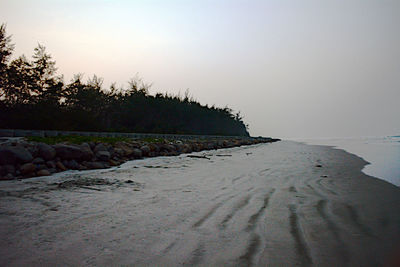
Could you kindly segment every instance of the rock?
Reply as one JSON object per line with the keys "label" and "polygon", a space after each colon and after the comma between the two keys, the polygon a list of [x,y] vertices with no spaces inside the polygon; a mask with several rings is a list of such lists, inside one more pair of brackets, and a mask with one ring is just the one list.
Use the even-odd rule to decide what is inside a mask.
{"label": "rock", "polygon": [[34,165],[36,166],[36,170],[40,170],[47,169],[46,165],[44,164],[37,164],[39,165]]}
{"label": "rock", "polygon": [[125,156],[129,156],[133,154],[133,149],[125,143],[119,142],[120,143],[116,143],[115,146],[114,151],[116,151],[118,149],[122,150],[122,154],[120,155]]}
{"label": "rock", "polygon": [[157,152],[151,151],[150,153],[149,151],[148,157],[155,157],[159,154]]}
{"label": "rock", "polygon": [[56,165],[54,161],[47,161],[46,163],[47,167],[52,168],[56,168]]}
{"label": "rock", "polygon": [[63,161],[64,166],[67,168],[75,170],[79,169],[80,164],[79,166],[79,164],[76,160],[72,159],[73,160]]}
{"label": "rock", "polygon": [[150,152],[151,151],[149,146],[145,145],[144,145],[140,147],[141,152],[142,150],[142,155],[144,156],[148,156]]}
{"label": "rock", "polygon": [[132,156],[135,158],[142,158],[142,151],[139,149],[138,148],[134,148],[133,151]]}
{"label": "rock", "polygon": [[6,180],[10,180],[14,179],[14,178],[13,174],[9,173],[4,177]]}
{"label": "rock", "polygon": [[58,169],[62,171],[66,171],[67,169],[64,165],[63,163],[62,165],[62,163],[58,161],[59,162],[55,162],[57,163],[55,164]]}
{"label": "rock", "polygon": [[123,150],[120,148],[114,148],[114,154],[121,157],[122,156],[126,155],[125,154],[124,150]]}
{"label": "rock", "polygon": [[16,163],[24,163],[31,162],[33,159],[32,154],[22,146],[2,146],[4,147],[0,147],[0,165],[12,164],[13,165]]}
{"label": "rock", "polygon": [[45,163],[44,159],[39,157],[40,158],[35,158],[32,162],[32,163],[37,164],[44,164]]}
{"label": "rock", "polygon": [[147,145],[150,147],[151,152],[158,152],[156,153],[160,152],[160,147],[156,144],[151,144]]}
{"label": "rock", "polygon": [[87,170],[88,168],[87,167],[83,165],[79,165],[79,170]]}
{"label": "rock", "polygon": [[119,162],[112,159],[110,159],[109,162],[110,166],[118,166],[119,164]]}
{"label": "rock", "polygon": [[161,151],[164,151],[171,152],[176,150],[175,146],[171,144],[162,144],[161,147]]}
{"label": "rock", "polygon": [[89,145],[92,150],[95,148],[96,144],[93,142],[89,142]]}
{"label": "rock", "polygon": [[174,145],[176,149],[177,152],[183,152],[185,148],[185,147],[182,143],[178,143]]}
{"label": "rock", "polygon": [[50,168],[47,170],[51,173],[56,173],[57,171],[57,169],[55,168]]}
{"label": "rock", "polygon": [[88,161],[92,160],[92,159],[94,156],[94,154],[89,144],[85,143],[84,143],[80,145],[80,148],[83,153],[82,157],[80,158],[83,160]]}
{"label": "rock", "polygon": [[96,153],[100,151],[108,151],[107,147],[102,143],[100,143],[96,145],[94,149],[95,154]]}
{"label": "rock", "polygon": [[39,170],[37,173],[38,176],[48,176],[52,174],[46,169],[41,169],[43,170]]}
{"label": "rock", "polygon": [[43,158],[44,160],[48,161],[53,159],[56,155],[56,150],[48,144],[40,143],[37,145],[38,151],[39,156]]}
{"label": "rock", "polygon": [[184,144],[184,149],[183,147],[182,153],[191,153],[192,151],[192,147],[188,144]]}
{"label": "rock", "polygon": [[110,152],[106,151],[98,151],[97,153],[96,151],[96,156],[99,160],[104,161],[108,161],[110,158]]}
{"label": "rock", "polygon": [[88,169],[101,169],[105,168],[105,164],[101,162],[86,162],[85,165]]}
{"label": "rock", "polygon": [[9,165],[4,165],[3,168],[4,174],[10,174],[14,175],[15,173],[15,166],[13,165],[7,164]]}
{"label": "rock", "polygon": [[65,160],[69,160],[73,159],[77,160],[81,160],[81,159],[84,155],[83,151],[78,147],[70,145],[64,145],[60,144],[58,145],[54,145],[53,147],[56,151],[56,155],[62,159]]}
{"label": "rock", "polygon": [[36,169],[35,165],[32,163],[27,163],[23,164],[20,168],[20,171],[22,175],[28,175],[33,173]]}

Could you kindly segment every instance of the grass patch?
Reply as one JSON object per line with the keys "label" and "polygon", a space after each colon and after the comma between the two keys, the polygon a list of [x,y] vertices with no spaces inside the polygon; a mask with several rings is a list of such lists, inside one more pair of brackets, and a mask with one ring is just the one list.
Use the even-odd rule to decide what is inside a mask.
{"label": "grass patch", "polygon": [[80,144],[84,143],[93,142],[110,143],[113,144],[117,142],[128,141],[132,141],[132,139],[131,138],[123,137],[105,137],[85,136],[67,135],[65,136],[43,137],[38,137],[34,136],[28,137],[25,138],[29,141],[38,142],[49,144],[54,144],[61,143],[65,142],[73,144]]}

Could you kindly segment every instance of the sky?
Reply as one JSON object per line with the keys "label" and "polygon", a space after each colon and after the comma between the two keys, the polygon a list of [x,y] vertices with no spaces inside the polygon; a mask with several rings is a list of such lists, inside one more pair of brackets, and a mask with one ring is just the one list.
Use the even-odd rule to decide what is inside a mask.
{"label": "sky", "polygon": [[7,23],[7,30],[16,46],[14,52],[15,57],[23,54],[30,57],[38,43],[44,45],[57,63],[58,73],[64,75],[65,81],[70,81],[75,73],[83,73],[87,78],[95,74],[103,78],[106,87],[115,82],[120,86],[127,86],[126,82],[137,74],[152,85],[150,93],[164,92],[184,94],[187,88],[193,97],[202,103],[222,107],[228,106],[242,114],[252,136],[268,136],[288,138],[343,137],[400,135],[400,1],[372,0],[267,0],[263,1],[217,0],[188,0],[184,1],[154,0],[139,1],[115,0],[0,0],[0,23]]}

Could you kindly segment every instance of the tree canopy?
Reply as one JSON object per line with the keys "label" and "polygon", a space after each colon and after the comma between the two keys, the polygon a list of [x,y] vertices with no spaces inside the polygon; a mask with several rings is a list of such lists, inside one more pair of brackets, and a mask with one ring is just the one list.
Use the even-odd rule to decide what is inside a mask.
{"label": "tree canopy", "polygon": [[82,74],[77,74],[70,83],[65,83],[62,76],[57,75],[56,63],[43,45],[39,44],[35,49],[32,60],[27,59],[24,55],[10,60],[15,45],[11,43],[11,36],[6,35],[6,27],[3,23],[0,27],[0,128],[64,130],[89,131],[106,131],[156,133],[216,135],[233,135],[248,136],[247,127],[244,123],[240,113],[234,114],[230,108],[209,107],[194,100],[187,90],[184,96],[158,93],[154,95],[149,94],[150,84],[146,84],[137,76],[128,81],[128,88],[119,88],[113,83],[108,90],[103,87],[103,80],[95,75],[84,83]]}

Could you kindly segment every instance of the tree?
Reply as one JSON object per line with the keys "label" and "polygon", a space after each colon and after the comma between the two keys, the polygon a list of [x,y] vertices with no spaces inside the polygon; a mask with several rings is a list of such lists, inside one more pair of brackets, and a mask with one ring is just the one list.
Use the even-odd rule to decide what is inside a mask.
{"label": "tree", "polygon": [[8,105],[26,104],[31,102],[31,94],[33,81],[32,80],[32,73],[31,64],[24,55],[22,55],[16,59],[11,62],[7,70],[7,81],[3,87],[5,100]]}
{"label": "tree", "polygon": [[5,91],[4,87],[7,86],[7,80],[8,82],[7,73],[8,63],[11,56],[14,48],[14,44],[11,43],[11,36],[7,36],[6,31],[6,26],[7,25],[4,24],[0,25],[0,97],[4,97]]}
{"label": "tree", "polygon": [[35,48],[34,51],[32,66],[32,75],[33,81],[31,94],[37,98],[37,101],[40,101],[40,99],[47,90],[58,83],[63,79],[55,76],[56,71],[55,62],[52,58],[50,54],[46,52],[46,48],[42,45],[38,43],[38,47]]}

